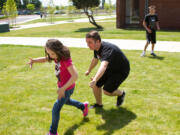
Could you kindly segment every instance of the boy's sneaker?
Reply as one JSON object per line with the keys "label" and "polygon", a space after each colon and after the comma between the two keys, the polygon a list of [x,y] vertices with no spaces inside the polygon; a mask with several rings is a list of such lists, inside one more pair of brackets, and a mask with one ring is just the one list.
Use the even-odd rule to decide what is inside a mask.
{"label": "boy's sneaker", "polygon": [[95,103],[95,104],[90,107],[91,109],[94,108],[102,108],[103,106],[104,105],[100,105]]}
{"label": "boy's sneaker", "polygon": [[58,135],[58,133],[54,134],[53,134],[50,132],[46,135]]}
{"label": "boy's sneaker", "polygon": [[85,102],[83,103],[85,107],[83,111],[83,115],[85,118],[88,114],[88,102]]}
{"label": "boy's sneaker", "polygon": [[121,104],[122,106],[123,101],[124,103],[125,94],[127,94],[123,91],[122,95],[117,97],[117,102],[116,106],[119,107]]}
{"label": "boy's sneaker", "polygon": [[141,55],[141,57],[144,57],[145,55],[144,51]]}
{"label": "boy's sneaker", "polygon": [[158,56],[154,53],[151,53],[151,55],[155,57],[156,56]]}

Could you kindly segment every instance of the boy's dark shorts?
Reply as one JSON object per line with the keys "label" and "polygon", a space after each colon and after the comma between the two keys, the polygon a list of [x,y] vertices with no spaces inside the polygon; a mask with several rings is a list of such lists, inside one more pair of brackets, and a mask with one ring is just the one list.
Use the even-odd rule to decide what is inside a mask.
{"label": "boy's dark shorts", "polygon": [[146,38],[148,43],[150,43],[150,42],[154,44],[156,44],[156,30],[152,30],[151,28],[152,32],[153,33],[148,33],[146,30]]}
{"label": "boy's dark shorts", "polygon": [[111,93],[118,89],[118,88],[120,85],[121,84],[122,84],[124,80],[128,77],[130,69],[127,69],[129,70],[122,71],[119,73],[113,73],[105,72],[103,76],[97,81],[96,86],[100,88],[101,87],[104,85],[103,90],[107,91],[107,92]]}

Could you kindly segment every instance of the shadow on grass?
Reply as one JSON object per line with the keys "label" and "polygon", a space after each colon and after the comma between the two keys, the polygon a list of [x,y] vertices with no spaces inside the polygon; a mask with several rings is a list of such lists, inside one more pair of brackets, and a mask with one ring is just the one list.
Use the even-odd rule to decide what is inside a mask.
{"label": "shadow on grass", "polygon": [[79,124],[75,124],[67,129],[67,131],[63,134],[66,135],[74,135],[74,131],[79,128],[79,127],[87,122],[89,122],[89,118],[84,118]]}
{"label": "shadow on grass", "polygon": [[164,60],[164,57],[160,56],[154,56],[156,57],[152,56],[147,56],[148,58],[160,60]]}
{"label": "shadow on grass", "polygon": [[102,119],[106,122],[103,124],[98,126],[97,129],[98,130],[104,130],[107,131],[103,134],[105,135],[109,135],[114,134],[112,133],[116,130],[118,130],[124,127],[129,124],[132,120],[136,119],[137,115],[132,112],[126,109],[127,108],[123,108],[119,107],[121,108],[107,110],[101,109],[96,109],[96,114],[100,114],[102,115]]}
{"label": "shadow on grass", "polygon": [[144,28],[140,28],[142,27],[138,28],[134,27],[136,28],[122,28],[123,30],[134,31],[145,31]]}
{"label": "shadow on grass", "polygon": [[[123,30],[127,30],[132,31],[130,30],[135,31],[144,31],[146,30],[142,27],[125,27],[127,28],[122,28]],[[157,32],[176,32],[180,32],[180,30],[172,29],[162,29],[159,31],[157,29]]]}
{"label": "shadow on grass", "polygon": [[93,30],[99,31],[103,31],[103,27],[102,29],[94,28],[96,27],[92,27],[88,28],[80,28],[75,31],[76,32],[89,32]]}

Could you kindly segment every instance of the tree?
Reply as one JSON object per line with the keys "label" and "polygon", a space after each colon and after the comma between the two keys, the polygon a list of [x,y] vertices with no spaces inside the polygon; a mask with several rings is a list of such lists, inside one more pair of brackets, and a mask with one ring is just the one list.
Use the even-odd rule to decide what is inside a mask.
{"label": "tree", "polygon": [[105,0],[102,0],[102,9],[104,9],[105,4]]}
{"label": "tree", "polygon": [[0,0],[0,10],[2,10],[4,5],[6,2],[6,0]]}
{"label": "tree", "polygon": [[88,16],[89,22],[95,26],[99,29],[102,29],[102,26],[98,25],[95,20],[93,15],[94,13],[93,14],[93,9],[91,8],[96,7],[98,7],[100,3],[100,0],[72,0],[74,6],[78,9],[83,9],[85,14]]}
{"label": "tree", "polygon": [[31,2],[29,3],[34,4],[36,9],[40,9],[42,2],[41,4],[40,0],[31,0]]}
{"label": "tree", "polygon": [[35,7],[35,5],[33,4],[28,4],[27,7],[27,9],[31,11],[32,13],[34,11]]}
{"label": "tree", "polygon": [[67,8],[67,13],[71,18],[72,16],[70,15],[74,13],[73,12],[75,9],[75,7],[71,5],[70,4]]}
{"label": "tree", "polygon": [[6,3],[4,3],[2,10],[3,15],[7,17],[8,15],[7,11],[6,10]]}
{"label": "tree", "polygon": [[54,7],[57,9],[55,10],[60,10],[60,7],[58,6]]}
{"label": "tree", "polygon": [[34,4],[35,8],[36,9],[40,9],[42,2],[41,4],[40,0],[15,0],[16,4],[18,9],[26,9],[27,5],[30,4]]}
{"label": "tree", "polygon": [[29,4],[29,0],[15,0],[17,5],[17,8],[20,9],[26,9],[27,5]]}
{"label": "tree", "polygon": [[17,8],[17,9],[21,9],[23,5],[21,2],[21,0],[15,0]]}
{"label": "tree", "polygon": [[6,4],[2,7],[5,7],[3,8],[3,12],[5,12],[8,17],[8,19],[9,17],[12,22],[12,26],[14,24],[13,20],[16,20],[17,14],[17,8],[16,4],[14,0],[7,0]]}
{"label": "tree", "polygon": [[56,10],[53,0],[50,0],[48,5],[48,9],[47,9],[50,16],[50,22],[53,23],[54,15],[55,10]]}
{"label": "tree", "polygon": [[[30,4],[34,4],[35,5],[35,9],[40,9],[41,5],[42,4],[40,0],[14,0],[16,3],[17,9],[26,9],[27,5]],[[0,0],[0,11],[3,7],[3,4],[6,3],[7,0]]]}
{"label": "tree", "polygon": [[113,11],[113,6],[111,0],[109,0],[109,4],[107,3],[104,4],[104,8],[106,12],[107,13],[111,14]]}

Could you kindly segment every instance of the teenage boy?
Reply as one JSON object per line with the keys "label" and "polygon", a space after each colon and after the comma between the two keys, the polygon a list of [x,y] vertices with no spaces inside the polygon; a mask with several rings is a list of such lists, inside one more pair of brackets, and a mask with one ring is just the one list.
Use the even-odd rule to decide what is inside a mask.
{"label": "teenage boy", "polygon": [[126,78],[127,78],[130,71],[130,66],[129,62],[127,58],[124,54],[116,45],[106,42],[101,41],[101,37],[97,31],[92,31],[86,34],[86,41],[89,48],[94,51],[94,56],[88,69],[85,74],[86,76],[89,75],[92,70],[97,64],[100,59],[101,63],[100,66],[96,74],[92,79],[90,83],[90,87],[93,89],[93,93],[95,97],[96,101],[96,102],[92,107],[91,105],[92,108],[97,107],[103,107],[102,102],[102,85],[103,87],[103,91],[105,95],[112,96],[117,96],[117,100],[116,104],[118,107],[123,103],[125,95],[125,92],[118,89],[118,88],[122,82],[123,83]]}
{"label": "teenage boy", "polygon": [[145,18],[143,22],[143,25],[146,30],[146,35],[147,43],[145,45],[144,50],[141,55],[141,56],[145,56],[145,53],[147,48],[151,41],[152,47],[151,55],[153,56],[157,56],[156,55],[154,52],[154,47],[156,43],[156,29],[159,30],[160,30],[159,21],[158,17],[156,13],[156,9],[154,8],[157,8],[153,5],[152,4],[149,8],[149,14],[145,16]]}

